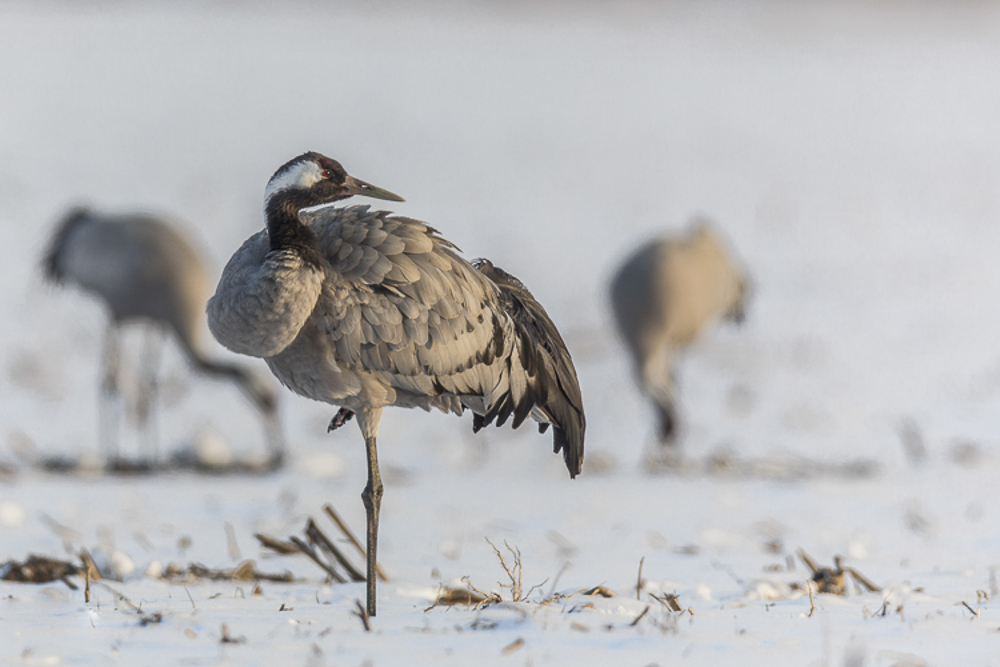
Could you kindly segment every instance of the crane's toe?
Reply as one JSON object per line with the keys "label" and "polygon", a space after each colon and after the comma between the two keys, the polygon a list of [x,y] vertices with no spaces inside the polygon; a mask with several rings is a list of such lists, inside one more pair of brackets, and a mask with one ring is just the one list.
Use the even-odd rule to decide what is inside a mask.
{"label": "crane's toe", "polygon": [[354,412],[342,407],[335,416],[331,420],[328,426],[328,432],[332,431],[339,428],[344,425],[353,418]]}

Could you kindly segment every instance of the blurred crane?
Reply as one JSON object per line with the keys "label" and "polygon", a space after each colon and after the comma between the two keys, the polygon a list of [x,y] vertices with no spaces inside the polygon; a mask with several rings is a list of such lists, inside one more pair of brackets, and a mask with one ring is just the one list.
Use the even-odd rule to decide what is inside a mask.
{"label": "blurred crane", "polygon": [[282,383],[303,396],[341,407],[329,429],[340,427],[356,413],[366,446],[369,479],[362,495],[367,515],[367,613],[374,616],[378,519],[383,490],[377,461],[376,434],[384,406],[435,408],[461,415],[466,408],[474,412],[474,432],[491,423],[502,425],[510,416],[516,429],[529,415],[540,423],[540,432],[552,423],[555,453],[561,451],[572,478],[582,470],[585,422],[577,377],[567,348],[545,311],[519,281],[483,259],[472,265],[457,255],[456,248],[425,223],[360,206],[311,208],[359,195],[400,202],[402,198],[349,176],[338,162],[316,153],[306,153],[284,164],[269,181],[265,193],[266,228],[246,241],[229,262],[208,308],[210,330],[222,344],[235,352],[263,358]]}
{"label": "blurred crane", "polygon": [[676,444],[677,419],[675,401],[674,359],[679,352],[702,335],[704,331],[721,318],[742,322],[748,297],[748,280],[707,221],[697,220],[683,236],[658,238],[643,244],[624,261],[612,278],[610,296],[618,328],[632,357],[635,376],[641,388],[652,400],[658,416],[658,433],[661,444],[671,446]]}
{"label": "blurred crane", "polygon": [[149,419],[156,392],[156,372],[164,330],[172,330],[184,354],[198,372],[232,381],[245,393],[262,416],[270,456],[269,467],[281,466],[284,454],[284,444],[278,419],[275,393],[262,379],[241,365],[213,361],[207,357],[198,344],[205,316],[204,311],[209,292],[206,267],[191,243],[177,230],[159,218],[144,214],[104,215],[80,208],[71,211],[58,226],[44,260],[44,272],[55,283],[74,283],[104,301],[110,312],[110,321],[105,334],[103,379],[101,385],[101,439],[109,465],[118,463],[118,432],[120,392],[120,326],[127,321],[139,320],[154,325],[148,336],[136,405],[137,420],[144,433],[149,447],[154,436]]}

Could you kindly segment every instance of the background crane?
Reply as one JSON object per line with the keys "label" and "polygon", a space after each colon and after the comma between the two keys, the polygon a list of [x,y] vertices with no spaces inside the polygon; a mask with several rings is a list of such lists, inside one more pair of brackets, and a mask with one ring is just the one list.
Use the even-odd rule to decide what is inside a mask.
{"label": "background crane", "polygon": [[698,218],[684,234],[656,238],[639,246],[618,268],[610,283],[610,297],[618,329],[631,355],[636,381],[653,402],[657,414],[659,442],[663,445],[674,447],[677,439],[676,390],[674,365],[677,354],[693,342],[722,317],[741,323],[744,318],[748,291],[748,280],[718,234],[706,220]]}
{"label": "background crane", "polygon": [[278,419],[275,394],[265,381],[243,366],[209,359],[198,344],[205,318],[204,310],[209,291],[205,264],[190,241],[171,225],[159,218],[144,214],[106,215],[79,208],[71,211],[58,226],[44,259],[44,270],[47,277],[56,283],[73,283],[101,299],[108,307],[110,319],[105,335],[101,389],[100,439],[109,465],[118,465],[118,427],[120,419],[120,328],[125,322],[144,321],[154,328],[148,335],[136,405],[137,419],[149,447],[155,441],[155,428],[149,424],[157,387],[156,372],[164,330],[172,331],[182,351],[198,372],[232,381],[244,392],[261,415],[270,456],[269,467],[281,465],[284,454],[284,444]]}

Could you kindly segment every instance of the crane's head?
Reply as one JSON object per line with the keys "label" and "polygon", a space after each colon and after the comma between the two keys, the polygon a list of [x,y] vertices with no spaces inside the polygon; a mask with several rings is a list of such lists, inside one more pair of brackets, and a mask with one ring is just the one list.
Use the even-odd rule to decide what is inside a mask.
{"label": "crane's head", "polygon": [[392,201],[404,201],[402,197],[350,176],[337,161],[315,152],[307,152],[291,160],[278,169],[268,183],[265,193],[265,207],[279,194],[294,199],[299,209],[329,203],[357,195]]}

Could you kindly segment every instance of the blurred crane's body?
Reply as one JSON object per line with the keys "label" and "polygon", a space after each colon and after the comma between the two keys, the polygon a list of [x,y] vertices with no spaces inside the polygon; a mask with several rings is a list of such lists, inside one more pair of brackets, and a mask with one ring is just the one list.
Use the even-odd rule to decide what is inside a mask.
{"label": "blurred crane's body", "polygon": [[156,374],[163,330],[172,331],[182,351],[197,371],[234,382],[248,397],[262,416],[272,466],[280,465],[285,449],[278,422],[275,392],[258,376],[242,366],[210,360],[199,346],[205,322],[205,305],[209,296],[208,273],[204,263],[192,244],[176,229],[158,217],[144,214],[104,215],[79,208],[69,213],[57,229],[45,258],[44,267],[47,277],[57,283],[73,283],[102,300],[109,308],[110,320],[105,339],[102,382],[101,439],[109,464],[117,463],[120,387],[120,328],[126,322],[141,321],[155,328],[147,334],[147,347],[136,405],[137,418],[149,443],[156,436],[148,420],[156,394]]}
{"label": "blurred crane's body", "polygon": [[382,493],[375,443],[381,411],[385,406],[435,408],[461,415],[466,408],[474,412],[473,430],[511,418],[515,428],[530,415],[543,430],[552,423],[555,452],[562,452],[571,477],[581,472],[585,422],[576,373],[564,342],[543,309],[519,281],[484,260],[474,265],[459,257],[454,246],[425,223],[360,206],[311,208],[357,195],[400,201],[399,197],[349,176],[337,162],[316,153],[306,153],[283,165],[271,179],[265,193],[266,229],[247,240],[228,263],[208,308],[210,329],[220,342],[233,351],[263,358],[282,383],[300,395],[341,407],[330,426],[335,429],[356,414],[366,444],[369,477],[363,495],[367,516],[367,613],[375,614],[375,565],[379,506]]}
{"label": "blurred crane's body", "polygon": [[642,245],[624,261],[612,279],[610,291],[612,305],[619,331],[631,355],[637,382],[654,403],[658,419],[658,433],[661,444],[672,445],[676,442],[677,419],[675,401],[674,361],[678,353],[701,336],[707,329],[723,318],[742,322],[748,294],[748,281],[720,238],[705,221],[697,221],[684,236],[657,238]]}

